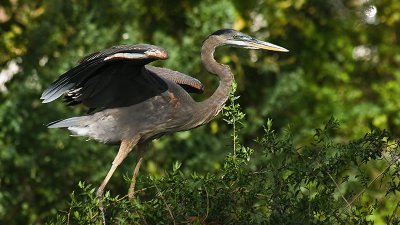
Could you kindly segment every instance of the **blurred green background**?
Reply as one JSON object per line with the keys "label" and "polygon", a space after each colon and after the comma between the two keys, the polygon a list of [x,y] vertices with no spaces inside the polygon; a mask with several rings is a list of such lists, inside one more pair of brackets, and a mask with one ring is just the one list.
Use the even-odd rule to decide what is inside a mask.
{"label": "blurred green background", "polygon": [[[208,35],[221,28],[233,28],[289,49],[289,54],[220,48],[215,56],[219,61],[230,65],[238,83],[239,101],[246,115],[242,138],[243,143],[250,146],[261,133],[267,118],[272,118],[276,131],[290,127],[298,144],[309,142],[316,127],[334,115],[342,124],[337,139],[343,141],[361,137],[372,127],[385,129],[395,136],[400,136],[400,1],[388,0],[373,1],[363,0],[185,0],[180,1],[134,0],[93,1],[85,0],[2,0],[0,7],[0,224],[42,224],[47,218],[66,206],[69,194],[76,188],[79,180],[98,185],[104,177],[117,151],[117,147],[104,145],[71,136],[64,130],[48,130],[45,125],[53,120],[84,114],[84,107],[67,107],[60,101],[43,105],[39,99],[42,91],[60,75],[75,65],[80,58],[92,52],[118,44],[149,43],[163,47],[169,52],[170,59],[155,64],[183,72],[201,80],[206,87],[205,94],[193,97],[200,100],[210,95],[219,82],[202,68],[200,58],[201,43]],[[146,157],[140,176],[149,174],[162,176],[165,170],[171,168],[174,161],[181,161],[183,172],[212,172],[221,168],[229,140],[229,129],[219,117],[209,124],[191,131],[179,133],[154,141]],[[108,186],[112,194],[125,194],[129,186],[122,176],[131,174],[134,158],[133,153],[114,174]]]}

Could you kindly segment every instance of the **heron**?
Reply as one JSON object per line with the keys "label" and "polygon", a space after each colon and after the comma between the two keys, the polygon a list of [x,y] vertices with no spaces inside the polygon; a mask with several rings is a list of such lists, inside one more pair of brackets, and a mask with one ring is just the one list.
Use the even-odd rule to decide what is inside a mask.
{"label": "heron", "polygon": [[203,43],[201,50],[201,58],[203,65],[208,72],[217,76],[220,81],[218,87],[210,97],[200,102],[196,101],[191,97],[190,93],[203,93],[204,87],[200,81],[182,73],[165,68],[147,65],[156,60],[164,60],[168,58],[168,54],[163,48],[148,44],[126,45],[115,46],[89,55],[81,59],[78,65],[63,74],[44,91],[41,97],[44,103],[49,103],[63,96],[67,105],[84,105],[89,109],[86,115],[64,119],[50,123],[47,128],[66,128],[76,136],[83,136],[103,143],[120,144],[119,149],[106,176],[97,190],[96,195],[102,197],[107,184],[115,171],[135,146],[138,146],[136,163],[128,192],[128,198],[134,198],[136,180],[148,143],[164,135],[192,129],[207,123],[217,116],[226,102],[234,77],[228,65],[218,63],[213,56],[217,47],[225,45],[249,49],[258,49],[285,52],[289,51],[282,47],[256,39],[248,35],[233,29],[222,29],[210,34]]}

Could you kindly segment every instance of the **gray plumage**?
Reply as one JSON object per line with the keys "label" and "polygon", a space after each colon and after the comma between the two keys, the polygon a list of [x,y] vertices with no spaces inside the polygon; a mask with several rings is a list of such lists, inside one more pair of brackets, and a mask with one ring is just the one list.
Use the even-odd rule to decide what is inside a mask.
{"label": "gray plumage", "polygon": [[101,197],[108,182],[115,170],[135,145],[139,144],[138,161],[134,171],[128,197],[133,197],[136,179],[143,157],[143,147],[150,141],[166,134],[195,128],[212,120],[220,111],[227,100],[233,77],[229,67],[215,61],[213,53],[217,47],[223,45],[228,45],[245,48],[279,51],[288,51],[281,47],[255,39],[247,35],[231,29],[224,29],[211,34],[203,43],[201,57],[204,66],[209,72],[218,76],[220,80],[220,84],[214,93],[206,101],[197,102],[192,99],[188,92],[201,93],[204,88],[199,80],[173,70],[151,66],[146,64],[158,59],[165,59],[169,56],[165,50],[157,46],[144,44],[116,46],[87,56],[80,60],[78,65],[62,75],[44,91],[41,98],[44,103],[50,102],[64,95],[65,102],[70,105],[82,104],[88,107],[92,113],[88,115],[57,121],[49,124],[49,128],[67,128],[75,135],[88,137],[104,143],[120,143],[120,148],[106,177],[97,191],[97,195]]}

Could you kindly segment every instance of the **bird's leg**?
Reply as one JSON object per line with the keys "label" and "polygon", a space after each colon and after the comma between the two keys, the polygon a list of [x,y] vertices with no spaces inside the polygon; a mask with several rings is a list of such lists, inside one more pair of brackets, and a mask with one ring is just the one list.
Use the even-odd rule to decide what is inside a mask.
{"label": "bird's leg", "polygon": [[102,201],[104,190],[108,182],[112,176],[116,169],[122,162],[137,143],[139,139],[140,138],[135,138],[137,139],[129,140],[122,140],[119,150],[116,156],[108,173],[100,186],[97,191],[96,194],[100,201],[99,207],[102,215],[103,225],[105,225],[105,218],[104,207]]}
{"label": "bird's leg", "polygon": [[148,144],[149,143],[143,143],[138,146],[138,149],[137,162],[133,172],[133,175],[131,181],[130,187],[128,193],[128,197],[129,199],[133,199],[135,194],[135,187],[136,181],[138,174],[140,168],[143,160],[145,151],[147,150]]}
{"label": "bird's leg", "polygon": [[138,140],[133,140],[129,141],[123,140],[121,143],[119,150],[117,154],[107,175],[98,189],[96,193],[97,197],[102,197],[104,193],[105,186],[106,186],[109,180],[112,176],[116,169],[122,162],[126,157],[128,154],[136,144]]}

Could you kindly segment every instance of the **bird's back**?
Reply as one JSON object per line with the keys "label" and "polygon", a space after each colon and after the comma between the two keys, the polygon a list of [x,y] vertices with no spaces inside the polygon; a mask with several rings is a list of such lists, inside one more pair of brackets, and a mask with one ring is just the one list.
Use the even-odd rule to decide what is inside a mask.
{"label": "bird's back", "polygon": [[82,104],[90,108],[91,115],[66,119],[49,124],[49,128],[57,128],[66,127],[76,135],[88,137],[103,142],[117,142],[124,138],[128,138],[137,135],[143,136],[144,140],[166,133],[191,128],[194,102],[187,91],[200,93],[204,90],[201,82],[196,79],[173,70],[145,65],[157,59],[166,59],[167,53],[160,47],[149,45],[125,45],[110,48],[90,55],[82,59],[78,65],[65,73],[47,89],[42,93],[43,102],[51,102],[64,94],[64,100],[70,105]]}

